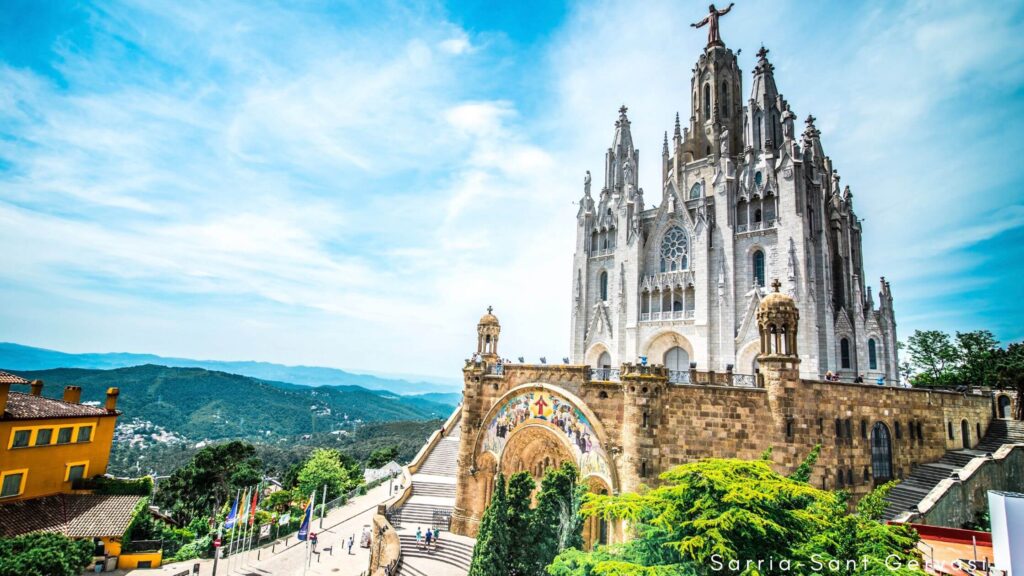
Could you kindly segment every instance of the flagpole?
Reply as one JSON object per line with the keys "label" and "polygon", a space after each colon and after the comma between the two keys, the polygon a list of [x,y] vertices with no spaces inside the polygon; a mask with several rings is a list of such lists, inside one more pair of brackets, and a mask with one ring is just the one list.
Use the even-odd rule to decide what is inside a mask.
{"label": "flagpole", "polygon": [[[228,529],[233,536],[234,533],[234,529],[237,525],[238,519],[238,511],[237,505],[239,504],[241,497],[241,489],[239,488],[236,492],[236,496],[234,509],[235,513],[235,518],[232,526]],[[226,568],[229,575],[231,573],[232,553],[234,541],[233,539],[229,543],[227,558]]]}
{"label": "flagpole", "polygon": [[[307,532],[307,536],[305,542],[305,555],[306,555],[304,563],[303,576],[306,575],[310,561],[310,555],[309,536]],[[315,498],[316,494],[316,490],[314,489],[311,496],[311,509],[309,513],[309,519],[308,530],[311,530],[313,515],[315,512],[315,506],[316,502]]]}
{"label": "flagpole", "polygon": [[261,482],[256,485],[250,506],[250,512],[251,516],[249,522],[249,533],[246,560],[245,566],[251,566],[251,552],[253,545],[253,537],[258,526],[256,524],[256,514],[259,498]]}
{"label": "flagpole", "polygon": [[241,564],[243,567],[248,566],[248,555],[247,542],[251,532],[252,508],[252,504],[251,500],[255,495],[255,488],[254,488],[245,502],[245,506],[247,511],[246,520],[243,529],[243,535],[241,545]]}
{"label": "flagpole", "polygon": [[237,556],[240,549],[240,542],[238,542],[238,535],[241,522],[244,522],[244,517],[245,506],[244,502],[248,495],[248,489],[244,489],[241,493],[240,507],[232,530],[233,555],[230,562],[231,568],[232,571],[237,569],[238,560]]}

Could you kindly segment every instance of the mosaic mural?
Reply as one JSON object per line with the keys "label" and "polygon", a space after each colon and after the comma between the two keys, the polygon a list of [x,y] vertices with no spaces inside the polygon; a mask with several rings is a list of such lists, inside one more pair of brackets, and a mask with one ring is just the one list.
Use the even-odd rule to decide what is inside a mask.
{"label": "mosaic mural", "polygon": [[608,459],[591,424],[585,415],[569,401],[555,393],[545,390],[531,390],[515,396],[502,405],[488,425],[483,441],[482,449],[493,453],[499,460],[508,440],[517,429],[530,425],[541,425],[566,438],[571,445],[583,478],[595,475],[612,485]]}

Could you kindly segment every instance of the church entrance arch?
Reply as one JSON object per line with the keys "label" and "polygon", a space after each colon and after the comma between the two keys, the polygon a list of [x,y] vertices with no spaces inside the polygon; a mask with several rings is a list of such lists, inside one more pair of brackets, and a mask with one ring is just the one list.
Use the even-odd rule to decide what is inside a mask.
{"label": "church entrance arch", "polygon": [[760,351],[759,341],[755,340],[744,345],[738,354],[734,368],[734,372],[738,374],[756,374],[758,367],[757,358]]}
{"label": "church entrance arch", "polygon": [[542,383],[521,385],[511,390],[495,403],[481,421],[482,425],[475,440],[475,459],[479,461],[488,453],[496,459],[500,470],[506,474],[528,470],[536,479],[542,477],[545,469],[559,466],[563,461],[572,461],[577,467],[582,479],[597,477],[612,489],[617,489],[617,478],[605,445],[607,436],[602,425],[581,400],[563,389]]}
{"label": "church entrance arch", "polygon": [[[694,348],[690,341],[683,334],[669,330],[658,333],[650,339],[642,346],[640,355],[645,356],[653,363],[661,363],[671,360],[676,360],[685,356],[687,365],[683,370],[689,370],[688,364],[695,361]],[[673,352],[671,359],[667,356],[673,348],[679,348],[680,352]]]}

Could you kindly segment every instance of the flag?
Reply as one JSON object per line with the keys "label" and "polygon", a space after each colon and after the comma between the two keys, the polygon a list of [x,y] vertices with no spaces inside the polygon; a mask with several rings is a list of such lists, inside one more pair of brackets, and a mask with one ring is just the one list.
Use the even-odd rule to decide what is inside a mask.
{"label": "flag", "polygon": [[236,493],[236,498],[233,504],[230,512],[225,521],[224,526],[227,529],[232,529],[235,525],[238,519],[238,514],[239,498]]}
{"label": "flag", "polygon": [[257,508],[259,493],[258,486],[257,489],[254,489],[251,505],[250,515],[248,520],[249,526],[253,526],[255,519],[255,515]]}
{"label": "flag", "polygon": [[247,488],[243,493],[242,497],[241,502],[240,514],[238,522],[239,525],[244,525],[248,516],[249,506],[248,508],[249,491]]}
{"label": "flag", "polygon": [[310,530],[315,501],[315,491],[314,491],[303,511],[303,517],[297,536],[298,540],[303,541],[307,540]]}

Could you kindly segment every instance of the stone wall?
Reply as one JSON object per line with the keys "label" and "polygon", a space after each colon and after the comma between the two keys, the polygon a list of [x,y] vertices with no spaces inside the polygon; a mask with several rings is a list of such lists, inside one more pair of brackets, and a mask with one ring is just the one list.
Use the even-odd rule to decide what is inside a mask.
{"label": "stone wall", "polygon": [[923,511],[919,516],[910,517],[910,521],[932,525],[958,528],[976,520],[978,514],[988,509],[987,491],[991,490],[1002,491],[1019,491],[1024,484],[1024,446],[1003,446],[991,458],[979,457],[972,461],[959,472],[959,480],[951,478],[940,483],[918,507]]}
{"label": "stone wall", "polygon": [[389,523],[384,515],[384,506],[381,505],[372,520],[372,527],[370,553],[370,560],[368,573],[372,576],[387,576],[395,573],[397,567],[401,560],[401,549],[400,540],[393,526]]}
{"label": "stone wall", "polygon": [[[947,450],[961,448],[960,420],[969,421],[972,446],[981,439],[976,430],[986,431],[993,414],[993,396],[856,384],[800,380],[798,369],[764,366],[761,388],[721,386],[730,379],[723,374],[695,373],[694,381],[717,384],[675,385],[667,383],[667,374],[662,367],[622,366],[622,382],[592,380],[589,367],[573,365],[503,365],[500,375],[493,365],[469,362],[465,368],[464,400],[453,532],[473,536],[489,497],[494,475],[502,465],[492,454],[480,452],[479,441],[498,403],[516,389],[536,384],[559,390],[578,400],[579,408],[592,414],[602,437],[597,439],[609,456],[616,480],[612,492],[634,491],[643,484],[656,486],[659,474],[680,464],[710,457],[758,458],[768,448],[779,472],[792,471],[817,444],[822,448],[810,482],[826,489],[845,488],[858,498],[876,485],[872,467],[871,434],[876,423],[883,423],[889,433],[892,447],[892,474],[896,479],[908,474],[913,466],[939,459]],[[955,433],[949,438],[949,423]]]}

